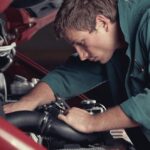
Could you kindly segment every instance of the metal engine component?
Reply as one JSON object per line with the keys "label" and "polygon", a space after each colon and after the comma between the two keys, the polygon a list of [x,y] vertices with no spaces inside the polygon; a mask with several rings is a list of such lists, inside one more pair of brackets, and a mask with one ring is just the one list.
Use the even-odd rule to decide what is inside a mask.
{"label": "metal engine component", "polygon": [[3,73],[0,73],[0,82],[1,80],[0,85],[0,98],[1,102],[5,102],[7,98],[7,90],[6,81]]}
{"label": "metal engine component", "polygon": [[62,0],[56,0],[58,1],[54,0],[31,0],[33,1],[29,0],[15,0],[12,4],[13,7],[18,8],[24,8],[34,17],[38,17],[38,18],[42,17],[46,15],[55,9],[59,8],[60,7],[62,2],[64,1]]}
{"label": "metal engine component", "polygon": [[61,97],[55,95],[56,99],[54,103],[59,109],[60,110],[59,113],[65,114],[69,111],[68,110],[70,107],[67,103],[65,99]]}
{"label": "metal engine component", "polygon": [[102,113],[105,111],[106,111],[106,107],[102,104],[101,103],[97,103],[96,100],[90,99],[86,99],[82,101],[81,100],[80,107],[86,110],[91,114]]}
{"label": "metal engine component", "polygon": [[38,82],[38,79],[34,78],[33,77],[32,81],[28,81],[27,78],[24,77],[19,75],[15,75],[14,80],[10,86],[12,96],[13,95],[23,95],[30,91]]}
{"label": "metal engine component", "polygon": [[16,53],[16,48],[15,50],[16,44],[15,42],[11,43],[8,42],[8,36],[7,31],[6,33],[4,26],[5,28],[5,23],[1,18],[0,21],[0,72],[3,72],[12,64],[13,60],[14,57]]}

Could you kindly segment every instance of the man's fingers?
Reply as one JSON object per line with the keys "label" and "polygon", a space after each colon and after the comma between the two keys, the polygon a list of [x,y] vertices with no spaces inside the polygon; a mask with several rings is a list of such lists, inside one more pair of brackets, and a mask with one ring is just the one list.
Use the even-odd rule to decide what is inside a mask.
{"label": "man's fingers", "polygon": [[10,113],[11,112],[9,108],[10,106],[10,104],[7,104],[3,106],[3,109],[4,113]]}
{"label": "man's fingers", "polygon": [[62,114],[59,114],[58,117],[58,119],[62,120],[62,121],[66,122],[66,116]]}

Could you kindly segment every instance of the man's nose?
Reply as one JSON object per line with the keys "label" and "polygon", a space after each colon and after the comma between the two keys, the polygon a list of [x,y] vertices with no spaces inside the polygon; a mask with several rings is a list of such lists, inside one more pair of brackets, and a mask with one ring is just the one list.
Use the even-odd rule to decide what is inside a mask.
{"label": "man's nose", "polygon": [[87,59],[88,57],[88,53],[82,48],[78,46],[75,46],[75,48],[79,56],[81,61],[83,61]]}

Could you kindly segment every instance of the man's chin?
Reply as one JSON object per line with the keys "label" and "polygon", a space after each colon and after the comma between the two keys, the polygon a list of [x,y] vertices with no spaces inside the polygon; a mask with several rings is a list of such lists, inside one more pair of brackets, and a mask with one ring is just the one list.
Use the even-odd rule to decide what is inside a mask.
{"label": "man's chin", "polygon": [[108,61],[100,60],[98,61],[102,64],[106,64],[107,62]]}
{"label": "man's chin", "polygon": [[109,62],[110,58],[109,60],[104,59],[106,60],[100,60],[98,61],[102,64],[105,64]]}

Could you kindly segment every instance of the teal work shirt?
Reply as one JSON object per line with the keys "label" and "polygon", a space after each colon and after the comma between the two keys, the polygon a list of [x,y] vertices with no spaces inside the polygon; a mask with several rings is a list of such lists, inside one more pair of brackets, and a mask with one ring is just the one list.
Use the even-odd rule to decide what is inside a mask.
{"label": "teal work shirt", "polygon": [[[70,97],[78,95],[87,91],[105,82],[110,82],[113,97],[115,98],[116,104],[118,103],[127,116],[131,118],[140,124],[141,128],[150,142],[150,0],[118,0],[119,23],[125,39],[128,44],[128,47],[126,51],[126,55],[129,59],[129,63],[123,83],[119,81],[119,77],[122,71],[119,66],[118,60],[118,55],[114,55],[110,61],[107,64],[103,65],[97,62],[93,62],[85,61],[84,62],[80,61],[78,56],[75,54],[63,65],[50,72],[50,73],[41,80],[47,83],[53,89],[54,93],[64,97]],[[127,94],[127,98],[123,103],[121,101],[120,89],[125,90]]]}

